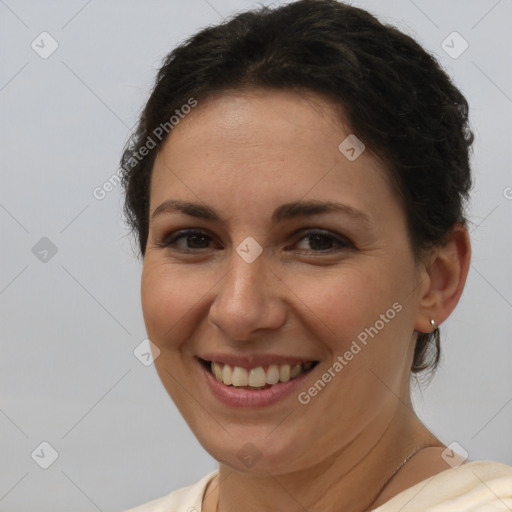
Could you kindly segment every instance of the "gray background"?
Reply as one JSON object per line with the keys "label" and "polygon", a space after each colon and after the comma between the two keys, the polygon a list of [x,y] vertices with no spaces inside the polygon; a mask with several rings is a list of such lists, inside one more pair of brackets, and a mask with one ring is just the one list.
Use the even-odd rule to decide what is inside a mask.
{"label": "gray background", "polygon": [[[0,455],[0,511],[119,511],[155,498],[194,481],[216,467],[214,460],[199,446],[163,388],[152,365],[145,367],[133,352],[146,336],[138,297],[141,266],[121,216],[121,192],[118,185],[100,201],[92,193],[116,172],[121,150],[143,104],[162,58],[180,41],[196,30],[257,3],[233,0],[147,1],[0,1],[1,60],[0,65],[1,166],[0,215],[2,234],[0,270],[1,352]],[[512,248],[510,232],[512,205],[512,176],[510,170],[512,95],[511,34],[512,4],[509,0],[451,1],[394,0],[385,2],[353,1],[414,36],[439,59],[468,98],[476,141],[473,163],[476,181],[471,210],[473,258],[466,289],[458,307],[442,328],[444,360],[431,385],[415,392],[416,409],[424,421],[446,444],[457,441],[473,459],[497,460],[512,465],[512,373],[509,366],[512,359]],[[451,58],[440,45],[455,30],[470,44],[459,58]],[[31,48],[33,40],[41,52],[51,50],[51,41],[38,36],[45,30],[58,42],[58,49],[45,60]],[[53,453],[41,442],[48,442],[59,456],[47,470],[40,467]],[[451,38],[452,53],[461,50],[463,41]]]}

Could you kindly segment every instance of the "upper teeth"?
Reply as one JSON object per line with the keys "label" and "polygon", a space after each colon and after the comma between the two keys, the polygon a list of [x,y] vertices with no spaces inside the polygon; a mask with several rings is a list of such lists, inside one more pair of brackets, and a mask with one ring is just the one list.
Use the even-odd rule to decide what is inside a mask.
{"label": "upper teeth", "polygon": [[226,385],[231,385],[237,387],[242,387],[246,386],[255,387],[263,387],[267,384],[275,384],[280,381],[286,382],[296,377],[304,371],[308,370],[312,366],[313,362],[309,362],[295,365],[285,364],[280,365],[274,364],[268,366],[267,371],[262,367],[251,368],[250,370],[241,367],[218,363],[211,361],[211,369],[213,373],[218,380]]}

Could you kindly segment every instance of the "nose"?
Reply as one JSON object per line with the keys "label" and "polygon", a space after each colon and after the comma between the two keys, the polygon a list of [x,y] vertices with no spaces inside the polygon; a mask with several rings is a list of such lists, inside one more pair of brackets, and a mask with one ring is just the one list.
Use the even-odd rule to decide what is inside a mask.
{"label": "nose", "polygon": [[254,261],[250,263],[246,261],[234,250],[231,257],[228,271],[218,284],[217,293],[209,311],[209,319],[222,333],[226,340],[241,341],[253,341],[260,337],[265,330],[277,330],[285,323],[287,310],[284,292],[286,288],[281,280],[274,271],[270,269],[270,263],[266,260],[265,251]]}

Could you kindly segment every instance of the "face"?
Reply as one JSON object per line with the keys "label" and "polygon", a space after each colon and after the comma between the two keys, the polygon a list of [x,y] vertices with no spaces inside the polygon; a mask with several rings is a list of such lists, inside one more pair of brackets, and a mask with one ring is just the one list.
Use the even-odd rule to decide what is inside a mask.
{"label": "face", "polygon": [[150,224],[142,276],[142,305],[148,336],[161,352],[154,362],[162,382],[199,441],[215,459],[243,471],[271,471],[275,474],[311,467],[335,454],[356,438],[378,436],[392,418],[398,395],[408,398],[408,384],[413,345],[411,340],[418,311],[418,272],[408,240],[404,210],[389,183],[384,166],[367,149],[361,153],[350,139],[339,147],[351,132],[334,116],[334,107],[319,96],[269,90],[222,94],[201,103],[175,127],[156,158],[150,189]]}

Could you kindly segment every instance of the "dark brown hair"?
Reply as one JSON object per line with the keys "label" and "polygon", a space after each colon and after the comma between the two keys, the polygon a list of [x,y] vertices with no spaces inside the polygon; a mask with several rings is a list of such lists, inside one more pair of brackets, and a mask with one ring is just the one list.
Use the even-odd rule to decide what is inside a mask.
{"label": "dark brown hair", "polygon": [[[149,186],[155,156],[173,127],[172,117],[179,121],[186,106],[226,89],[269,88],[313,91],[329,97],[342,107],[352,131],[376,155],[388,164],[390,176],[406,212],[410,242],[417,259],[429,248],[442,245],[456,223],[466,225],[465,206],[471,186],[469,155],[474,136],[469,127],[467,101],[433,57],[412,38],[391,26],[383,24],[365,10],[332,0],[301,0],[275,8],[264,7],[237,15],[221,24],[203,29],[169,53],[157,75],[155,86],[139,120],[138,126],[125,148],[121,161],[122,182],[125,189],[125,216],[138,239],[141,255],[145,253],[149,220]],[[440,355],[439,328],[432,333],[418,333],[411,372],[436,369]]]}

